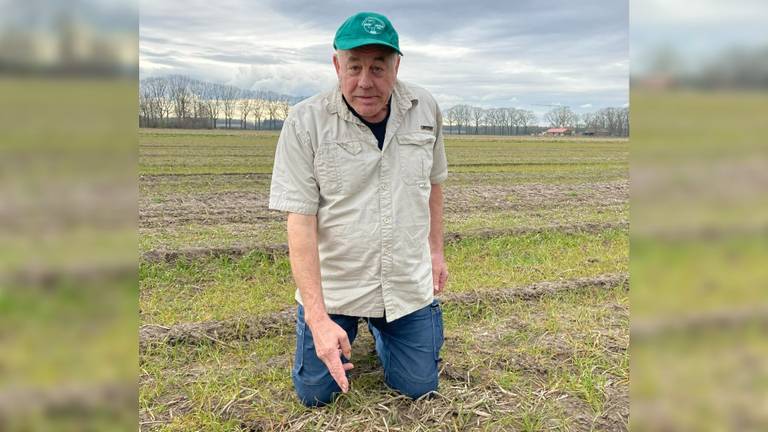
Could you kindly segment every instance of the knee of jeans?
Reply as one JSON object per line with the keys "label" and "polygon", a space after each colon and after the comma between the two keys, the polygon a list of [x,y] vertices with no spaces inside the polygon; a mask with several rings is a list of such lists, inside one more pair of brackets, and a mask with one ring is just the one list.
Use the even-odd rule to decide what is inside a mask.
{"label": "knee of jeans", "polygon": [[324,386],[310,386],[295,382],[294,383],[295,391],[301,403],[307,407],[320,407],[329,404],[336,398],[338,394],[332,387]]}
{"label": "knee of jeans", "polygon": [[400,381],[389,385],[402,394],[412,399],[417,399],[424,395],[438,390],[438,380],[436,379],[433,381],[421,382],[417,381],[401,380],[397,380]]}

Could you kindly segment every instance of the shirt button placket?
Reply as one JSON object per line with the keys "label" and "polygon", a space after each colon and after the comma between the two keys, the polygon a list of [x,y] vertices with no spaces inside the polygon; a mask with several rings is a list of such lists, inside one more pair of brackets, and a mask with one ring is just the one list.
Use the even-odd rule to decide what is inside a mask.
{"label": "shirt button placket", "polygon": [[394,306],[391,302],[391,298],[389,276],[392,270],[392,237],[393,235],[391,213],[392,215],[392,197],[390,185],[391,179],[391,171],[386,156],[382,153],[381,165],[380,188],[379,198],[380,196],[382,249],[381,254],[382,273],[381,277],[382,285],[382,294],[384,302],[385,311],[385,315],[392,312]]}

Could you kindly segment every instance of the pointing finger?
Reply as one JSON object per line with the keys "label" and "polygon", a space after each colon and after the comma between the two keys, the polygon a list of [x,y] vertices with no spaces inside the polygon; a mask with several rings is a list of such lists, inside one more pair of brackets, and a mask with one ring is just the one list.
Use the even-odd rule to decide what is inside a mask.
{"label": "pointing finger", "polygon": [[345,394],[348,390],[348,383],[344,367],[342,365],[340,357],[335,356],[330,359],[326,365],[332,377],[339,386]]}

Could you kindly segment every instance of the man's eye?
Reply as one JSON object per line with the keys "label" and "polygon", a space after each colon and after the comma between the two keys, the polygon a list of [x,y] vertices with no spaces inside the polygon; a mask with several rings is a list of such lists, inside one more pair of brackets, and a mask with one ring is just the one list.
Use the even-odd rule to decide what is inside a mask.
{"label": "man's eye", "polygon": [[381,67],[376,66],[376,67],[373,68],[373,69],[375,73],[379,73],[383,72],[384,69]]}

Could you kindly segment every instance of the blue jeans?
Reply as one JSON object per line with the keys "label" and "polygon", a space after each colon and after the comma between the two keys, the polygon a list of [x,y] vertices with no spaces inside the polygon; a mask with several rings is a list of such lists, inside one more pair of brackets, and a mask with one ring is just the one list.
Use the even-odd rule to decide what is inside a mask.
{"label": "blue jeans", "polygon": [[[377,354],[384,369],[385,383],[391,388],[413,399],[437,390],[439,353],[444,341],[442,311],[439,303],[436,298],[431,304],[389,323],[383,318],[361,318],[368,322],[368,327],[374,337]],[[304,320],[304,308],[299,304],[297,313],[296,342],[296,351],[291,375],[297,395],[305,406],[322,406],[334,400],[341,390],[330,374],[324,363],[317,357],[311,332]],[[351,345],[357,336],[359,317],[331,314],[330,318],[346,331]],[[342,363],[349,362],[342,356]]]}

